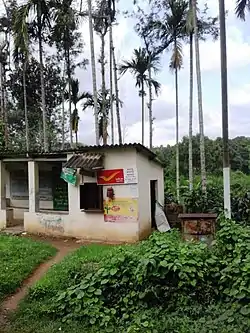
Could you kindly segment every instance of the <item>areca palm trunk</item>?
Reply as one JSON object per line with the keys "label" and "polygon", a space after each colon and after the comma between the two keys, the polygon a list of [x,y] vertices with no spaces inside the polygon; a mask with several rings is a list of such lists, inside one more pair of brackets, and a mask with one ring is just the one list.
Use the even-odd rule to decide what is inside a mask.
{"label": "areca palm trunk", "polygon": [[175,68],[175,84],[176,110],[176,191],[177,199],[178,203],[180,199],[180,195],[179,191],[180,189],[179,178],[179,108],[178,89],[178,68]]}
{"label": "areca palm trunk", "polygon": [[153,122],[152,105],[152,81],[151,83],[152,75],[152,71],[150,66],[148,70],[149,80],[149,148],[152,149],[153,147]]}
{"label": "areca palm trunk", "polygon": [[70,141],[71,149],[73,146],[73,139],[72,122],[72,101],[71,84],[71,69],[70,58],[69,49],[67,49],[66,54],[66,65],[67,71],[68,85],[68,89],[69,94],[68,96],[69,108],[69,112],[70,130]]}
{"label": "areca palm trunk", "polygon": [[29,151],[29,128],[28,117],[27,100],[26,82],[26,72],[27,60],[24,60],[23,69],[23,90],[24,106],[25,124],[25,131],[26,149],[28,153]]}
{"label": "areca palm trunk", "polygon": [[142,145],[144,145],[144,125],[145,111],[144,98],[145,94],[144,87],[144,81],[142,78],[141,85],[142,89],[141,90],[141,109],[142,131]]}
{"label": "areca palm trunk", "polygon": [[190,78],[189,105],[189,186],[190,192],[193,188],[193,165],[192,146],[192,132],[193,112],[193,33],[190,33],[189,41],[190,51]]}
{"label": "areca palm trunk", "polygon": [[45,88],[44,74],[43,59],[43,53],[42,36],[41,25],[42,27],[41,16],[41,9],[39,5],[38,10],[38,34],[39,54],[39,62],[40,72],[41,92],[42,111],[43,127],[43,133],[44,149],[47,153],[48,149],[47,120],[46,107]]}
{"label": "areca palm trunk", "polygon": [[107,143],[107,118],[108,116],[106,108],[106,93],[105,74],[105,37],[102,33],[101,38],[101,60],[100,58],[101,66],[101,70],[102,90],[102,109],[101,111],[103,119],[103,124],[102,122],[103,130],[103,144],[106,145]]}
{"label": "areca palm trunk", "polygon": [[206,189],[206,177],[205,158],[205,154],[204,133],[203,110],[202,95],[202,93],[201,72],[200,63],[199,40],[197,22],[197,9],[196,0],[192,0],[193,9],[194,25],[195,48],[196,65],[197,83],[198,105],[199,124],[200,140],[200,153],[201,171],[201,175],[202,189],[205,193]]}
{"label": "areca palm trunk", "polygon": [[112,25],[111,18],[110,18],[109,37],[109,67],[110,85],[110,109],[111,127],[111,143],[114,144],[114,120],[113,103],[113,65],[112,54],[113,50],[112,41]]}
{"label": "areca palm trunk", "polygon": [[98,113],[98,106],[97,91],[96,72],[95,58],[94,41],[93,27],[92,14],[92,7],[91,0],[88,0],[88,12],[89,24],[90,44],[91,57],[92,75],[93,90],[94,104],[94,111],[95,125],[96,143],[98,146],[99,142],[99,132]]}
{"label": "areca palm trunk", "polygon": [[118,134],[118,140],[119,144],[122,144],[122,138],[121,121],[120,114],[119,95],[118,82],[117,67],[115,54],[114,50],[113,39],[112,37],[112,53],[113,57],[114,73],[114,77],[115,95],[116,115],[117,120]]}

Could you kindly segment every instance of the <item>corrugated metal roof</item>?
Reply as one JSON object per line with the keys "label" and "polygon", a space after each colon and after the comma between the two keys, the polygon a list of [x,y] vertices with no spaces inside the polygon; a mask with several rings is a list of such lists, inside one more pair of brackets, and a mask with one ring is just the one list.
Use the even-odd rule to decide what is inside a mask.
{"label": "corrugated metal roof", "polygon": [[21,151],[16,152],[7,150],[0,151],[0,160],[8,158],[23,158],[27,159],[44,158],[66,158],[68,153],[73,153],[77,154],[82,153],[91,153],[109,150],[115,149],[121,149],[122,150],[134,148],[141,154],[148,157],[149,159],[154,161],[162,165],[162,164],[158,159],[155,153],[151,150],[139,143],[123,143],[125,144],[102,145],[94,145],[78,147],[74,149],[68,148],[67,149],[48,152],[38,151],[21,152]]}
{"label": "corrugated metal roof", "polygon": [[84,153],[82,154],[76,154],[71,157],[63,166],[63,167],[68,168],[81,168],[85,170],[92,171],[93,171],[98,168],[103,168],[103,156],[102,154],[90,153]]}

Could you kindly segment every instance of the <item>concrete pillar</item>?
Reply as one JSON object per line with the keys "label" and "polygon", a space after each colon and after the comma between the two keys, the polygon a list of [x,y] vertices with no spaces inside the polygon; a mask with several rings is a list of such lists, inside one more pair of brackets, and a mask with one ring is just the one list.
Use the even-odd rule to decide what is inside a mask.
{"label": "concrete pillar", "polygon": [[31,212],[33,213],[38,211],[39,209],[39,173],[38,164],[34,161],[28,161],[28,175],[29,195],[29,212]]}
{"label": "concrete pillar", "polygon": [[5,166],[3,162],[1,160],[0,162],[0,209],[6,209],[6,190],[5,177],[6,179],[5,170]]}
{"label": "concrete pillar", "polygon": [[0,230],[6,228],[6,219],[7,221],[6,212],[6,193],[5,174],[5,166],[3,162],[1,160],[0,163]]}

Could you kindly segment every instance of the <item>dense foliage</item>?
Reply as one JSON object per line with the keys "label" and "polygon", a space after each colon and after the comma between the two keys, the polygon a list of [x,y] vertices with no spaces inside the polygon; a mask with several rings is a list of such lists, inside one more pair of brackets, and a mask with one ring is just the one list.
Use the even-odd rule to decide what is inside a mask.
{"label": "dense foliage", "polygon": [[[172,231],[165,234],[155,233],[149,239],[136,246],[127,246],[118,248],[117,252],[102,258],[102,262],[84,273],[79,271],[75,280],[71,280],[70,285],[52,298],[50,305],[46,304],[41,310],[44,314],[67,322],[78,321],[99,331],[108,332],[115,332],[118,326],[120,332],[208,332],[245,332],[249,330],[250,298],[250,228],[242,226],[232,221],[221,219],[215,243],[210,249],[203,243],[183,242],[177,231]],[[34,291],[30,296],[31,300],[43,300],[43,295]]]}
{"label": "dense foliage", "polygon": [[[250,174],[250,137],[237,137],[230,140],[230,165],[232,171],[240,171],[245,174]],[[222,139],[220,138],[213,140],[205,136],[206,158],[206,169],[208,174],[217,175],[222,175]],[[169,146],[165,147],[162,146],[154,149],[160,159],[164,163],[165,169],[165,175],[174,179],[175,177],[175,146]],[[180,157],[180,175],[187,179],[188,177],[188,137],[183,137],[182,142],[179,143]],[[199,157],[200,153],[199,142],[199,135],[193,136],[193,170],[196,175],[200,174],[200,161]]]}

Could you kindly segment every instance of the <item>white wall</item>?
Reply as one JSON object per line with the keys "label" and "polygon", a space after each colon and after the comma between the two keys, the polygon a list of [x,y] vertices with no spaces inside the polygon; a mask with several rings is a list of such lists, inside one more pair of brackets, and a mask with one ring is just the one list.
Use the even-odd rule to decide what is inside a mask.
{"label": "white wall", "polygon": [[[24,216],[25,218],[24,222],[25,230],[32,233],[42,233],[50,235],[55,235],[68,236],[98,241],[109,242],[136,242],[139,238],[139,234],[138,221],[132,222],[113,222],[105,222],[103,212],[85,212],[80,210],[80,190],[78,185],[82,182],[82,177],[78,175],[77,187],[68,183],[69,203],[69,210],[68,214],[60,214],[32,213],[26,212]],[[130,150],[125,150],[122,152],[119,150],[112,150],[105,153],[104,166],[105,169],[112,169],[136,167],[136,151],[132,149]],[[130,186],[128,185],[112,185],[116,198],[131,197]],[[84,181],[90,182],[96,180],[95,178],[85,177]],[[107,186],[103,186],[104,199],[106,196]],[[72,156],[73,155],[69,155],[68,159]]]}
{"label": "white wall", "polygon": [[[136,167],[138,172],[138,185],[112,185],[116,198],[132,197],[138,189],[138,205],[139,213],[138,220],[134,222],[120,221],[122,222],[105,222],[103,212],[85,212],[80,210],[80,191],[78,184],[83,181],[80,175],[77,186],[68,185],[69,201],[69,210],[68,214],[64,214],[32,213],[26,212],[24,216],[25,218],[24,223],[26,232],[41,233],[52,235],[70,236],[90,240],[108,242],[135,242],[151,233],[151,214],[150,191],[150,180],[157,180],[157,198],[162,205],[164,201],[164,189],[163,170],[159,165],[154,162],[150,162],[147,157],[137,153],[135,149],[121,151],[119,150],[110,150],[105,153],[104,165],[105,169],[114,169]],[[85,177],[85,181],[95,181],[95,178]],[[107,186],[103,186],[104,199],[106,196]]]}
{"label": "white wall", "polygon": [[150,186],[150,180],[157,180],[157,189],[156,196],[159,203],[164,204],[164,176],[163,169],[160,165],[153,161],[149,161],[147,157],[138,153],[136,154],[138,173],[139,197],[139,209],[140,213],[139,216],[139,220],[140,238],[143,238],[148,235],[151,231],[151,209]]}

